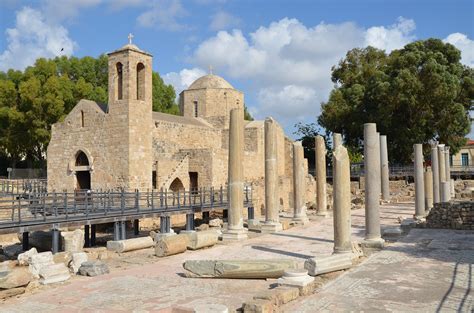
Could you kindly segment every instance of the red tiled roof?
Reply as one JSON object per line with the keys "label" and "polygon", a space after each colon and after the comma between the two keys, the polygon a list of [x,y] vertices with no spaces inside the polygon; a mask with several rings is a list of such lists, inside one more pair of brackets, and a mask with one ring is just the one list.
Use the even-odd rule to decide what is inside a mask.
{"label": "red tiled roof", "polygon": [[470,139],[469,138],[466,144],[466,145],[471,146],[469,145],[474,145],[474,140]]}

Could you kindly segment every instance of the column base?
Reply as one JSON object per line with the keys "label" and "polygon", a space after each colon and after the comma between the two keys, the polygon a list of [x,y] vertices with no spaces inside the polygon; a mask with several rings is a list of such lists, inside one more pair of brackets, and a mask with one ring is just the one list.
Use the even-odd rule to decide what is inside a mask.
{"label": "column base", "polygon": [[293,222],[298,225],[304,225],[310,222],[309,221],[309,220],[307,216],[302,216],[298,217],[293,217],[292,222]]}
{"label": "column base", "polygon": [[159,233],[155,234],[155,239],[154,237],[155,242],[156,242],[162,239],[162,238],[176,235],[176,233],[172,232],[174,233],[169,232],[171,233]]}
{"label": "column base", "polygon": [[260,232],[263,233],[273,233],[278,232],[283,230],[283,227],[281,223],[277,222],[266,222],[260,225]]}
{"label": "column base", "polygon": [[248,239],[248,235],[247,233],[248,231],[246,229],[242,228],[243,229],[235,230],[227,230],[222,233],[222,241],[226,242],[233,241],[238,241]]}
{"label": "column base", "polygon": [[194,230],[182,230],[178,233],[181,234],[187,234],[197,232]]}
{"label": "column base", "polygon": [[329,217],[329,212],[325,211],[323,212],[319,212],[315,215],[317,216],[322,217]]}
{"label": "column base", "polygon": [[364,239],[364,241],[362,241],[361,245],[363,248],[374,249],[383,249],[384,247],[385,240],[381,238],[375,238],[373,239]]}

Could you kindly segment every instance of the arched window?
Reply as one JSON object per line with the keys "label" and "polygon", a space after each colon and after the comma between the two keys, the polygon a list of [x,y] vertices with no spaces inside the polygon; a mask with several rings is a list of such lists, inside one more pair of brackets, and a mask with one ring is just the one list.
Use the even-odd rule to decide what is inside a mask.
{"label": "arched window", "polygon": [[117,99],[119,100],[123,99],[123,67],[122,63],[118,62],[116,65],[117,76],[117,80],[116,91]]}
{"label": "arched window", "polygon": [[81,110],[81,127],[84,127],[85,124],[84,119],[84,111]]}
{"label": "arched window", "polygon": [[77,153],[75,165],[78,166],[89,166],[89,161],[87,155],[82,151],[80,151]]}
{"label": "arched window", "polygon": [[143,63],[138,63],[137,66],[137,84],[136,88],[137,94],[137,100],[145,100],[145,65],[144,67]]}
{"label": "arched window", "polygon": [[194,106],[194,117],[198,117],[198,101],[195,101],[193,102]]}

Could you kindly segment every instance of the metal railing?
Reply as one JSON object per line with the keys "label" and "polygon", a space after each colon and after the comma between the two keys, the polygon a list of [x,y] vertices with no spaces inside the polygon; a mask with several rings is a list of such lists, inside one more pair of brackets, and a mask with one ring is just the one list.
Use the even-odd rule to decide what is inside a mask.
{"label": "metal railing", "polygon": [[[65,192],[33,193],[11,195],[10,199],[0,199],[0,233],[10,232],[17,229],[38,228],[44,228],[49,225],[62,224],[86,224],[94,220],[100,220],[104,222],[113,221],[118,218],[122,219],[127,218],[151,216],[163,214],[192,213],[227,208],[228,202],[228,195],[227,188],[202,188],[190,191],[182,190],[175,192],[167,190],[153,190],[145,192],[135,191],[88,191],[82,190],[71,193]],[[244,191],[244,206],[248,207],[252,206],[252,190],[249,186]]]}
{"label": "metal railing", "polygon": [[30,193],[47,193],[47,179],[0,179],[0,196],[15,194]]}

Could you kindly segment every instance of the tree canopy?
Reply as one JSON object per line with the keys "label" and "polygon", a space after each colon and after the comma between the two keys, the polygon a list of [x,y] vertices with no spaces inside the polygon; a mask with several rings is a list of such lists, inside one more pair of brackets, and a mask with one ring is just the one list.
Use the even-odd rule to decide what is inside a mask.
{"label": "tree canopy", "polygon": [[[51,125],[63,119],[72,109],[80,99],[87,99],[102,103],[107,103],[108,71],[108,61],[106,55],[102,55],[97,58],[89,57],[78,58],[74,57],[60,57],[53,59],[40,58],[31,66],[22,71],[10,70],[6,72],[0,72],[0,153],[6,156],[13,164],[25,158],[28,162],[28,166],[44,166],[44,160],[46,149],[50,139]],[[178,114],[179,110],[175,102],[176,95],[173,86],[165,84],[157,72],[153,72],[152,77],[153,99],[153,110],[174,114]]]}
{"label": "tree canopy", "polygon": [[407,44],[403,49],[393,51],[387,55],[384,51],[369,47],[362,49],[351,49],[340,63],[332,68],[332,80],[335,84],[327,102],[322,104],[322,113],[318,119],[320,125],[330,131],[342,133],[346,145],[354,151],[362,150],[363,124],[370,122],[377,123],[377,129],[382,134],[386,134],[389,142],[389,154],[392,162],[405,163],[410,162],[414,143],[427,143],[431,140],[437,140],[450,146],[453,153],[457,152],[466,141],[465,137],[470,131],[470,121],[469,112],[474,94],[474,69],[460,64],[461,52],[452,45],[437,39],[426,39]]}

